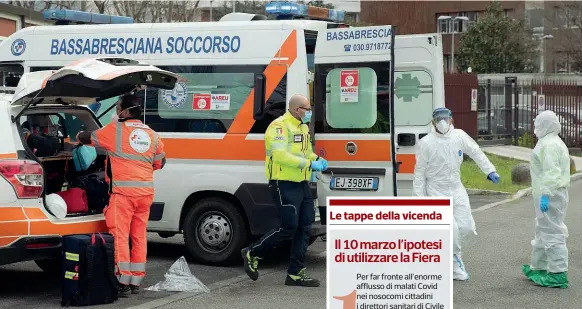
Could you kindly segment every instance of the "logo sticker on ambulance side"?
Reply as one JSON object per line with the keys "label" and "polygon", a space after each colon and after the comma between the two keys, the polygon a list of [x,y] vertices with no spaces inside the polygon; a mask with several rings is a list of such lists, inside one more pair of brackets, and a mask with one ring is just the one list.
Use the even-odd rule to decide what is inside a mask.
{"label": "logo sticker on ambulance side", "polygon": [[162,96],[164,104],[170,108],[179,108],[183,106],[186,101],[187,91],[187,85],[182,82],[176,82],[174,89],[170,90],[163,90],[163,96]]}
{"label": "logo sticker on ambulance side", "polygon": [[130,133],[129,138],[129,143],[132,148],[137,152],[140,153],[144,153],[149,150],[151,145],[151,141],[150,137],[144,130],[140,129],[135,129]]}

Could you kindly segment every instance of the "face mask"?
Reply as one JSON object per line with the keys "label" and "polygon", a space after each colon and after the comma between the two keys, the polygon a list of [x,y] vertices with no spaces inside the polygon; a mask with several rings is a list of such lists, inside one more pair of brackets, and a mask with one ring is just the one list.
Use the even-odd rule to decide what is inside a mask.
{"label": "face mask", "polygon": [[303,117],[302,116],[302,121],[303,123],[307,123],[310,122],[312,114],[312,111],[305,111],[305,113]]}
{"label": "face mask", "polygon": [[442,120],[438,122],[436,126],[437,130],[442,134],[444,134],[448,132],[449,128],[449,123],[444,120]]}

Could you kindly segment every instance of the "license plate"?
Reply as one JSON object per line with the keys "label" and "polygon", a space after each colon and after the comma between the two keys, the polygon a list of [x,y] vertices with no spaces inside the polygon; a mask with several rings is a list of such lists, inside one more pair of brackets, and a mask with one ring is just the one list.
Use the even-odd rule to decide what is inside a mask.
{"label": "license plate", "polygon": [[378,190],[379,177],[332,177],[330,184],[330,190],[341,190],[364,191],[374,191]]}

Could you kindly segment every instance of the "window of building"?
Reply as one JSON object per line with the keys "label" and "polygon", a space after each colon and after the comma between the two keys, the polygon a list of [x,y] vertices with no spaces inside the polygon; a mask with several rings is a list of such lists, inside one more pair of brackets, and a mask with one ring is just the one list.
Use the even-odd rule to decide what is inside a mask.
{"label": "window of building", "polygon": [[[477,12],[460,12],[456,13],[445,13],[437,14],[437,28],[437,32],[442,33],[452,33],[453,29],[455,33],[459,33],[466,32],[468,28],[474,25],[477,21],[479,13]],[[441,16],[450,16],[453,18],[453,27],[451,27],[451,19],[447,19],[441,20],[438,19]],[[469,20],[454,19],[454,18],[458,16],[467,17]]]}
{"label": "window of building", "polygon": [[569,73],[570,71],[569,58],[567,54],[563,52],[559,52],[555,54],[554,69],[556,74],[557,73]]}
{"label": "window of building", "polygon": [[466,16],[470,19],[467,21],[466,22],[466,29],[468,29],[473,26],[478,22],[479,12],[468,12]]}
{"label": "window of building", "polygon": [[554,6],[554,28],[576,28],[582,26],[582,12],[579,5],[570,5],[566,6]]}
{"label": "window of building", "polygon": [[567,11],[566,8],[555,6],[554,9],[554,28],[556,28],[567,27],[568,21]]}
{"label": "window of building", "polygon": [[[187,79],[187,83],[177,83],[173,90],[148,89],[144,94],[145,98],[145,123],[157,132],[200,133],[226,133],[245,102],[249,98],[253,90],[255,74],[264,72],[265,66],[255,65],[225,66],[169,66],[160,68],[177,73]],[[265,110],[265,119],[253,123],[250,133],[263,133],[271,121],[283,114],[286,109],[286,77],[285,75],[268,99]],[[248,133],[250,132],[233,132],[237,133]],[[248,121],[254,121],[251,117]]]}
{"label": "window of building", "polygon": [[529,25],[533,28],[543,27],[544,15],[544,10],[542,9],[532,9],[526,11],[526,15]]}
{"label": "window of building", "polygon": [[441,16],[447,16],[447,14],[437,14],[437,31],[439,33],[450,33],[450,19],[440,20],[438,18]]}

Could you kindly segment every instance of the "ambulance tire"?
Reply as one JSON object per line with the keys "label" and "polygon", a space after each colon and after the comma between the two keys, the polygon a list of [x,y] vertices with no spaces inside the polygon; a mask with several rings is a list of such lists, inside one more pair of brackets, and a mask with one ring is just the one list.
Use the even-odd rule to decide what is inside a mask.
{"label": "ambulance tire", "polygon": [[[235,205],[226,199],[215,197],[211,197],[200,200],[189,211],[185,219],[183,226],[183,231],[185,244],[190,257],[200,263],[210,265],[232,265],[241,261],[240,250],[243,248],[250,236],[246,217]],[[203,224],[208,225],[218,223],[226,228],[220,230],[220,237],[229,243],[225,247],[215,251],[208,248],[209,239],[208,235],[203,235],[199,227]]]}
{"label": "ambulance tire", "polygon": [[44,259],[42,260],[35,260],[35,262],[40,269],[44,272],[52,276],[53,275],[59,275],[61,271],[61,260],[59,259]]}

